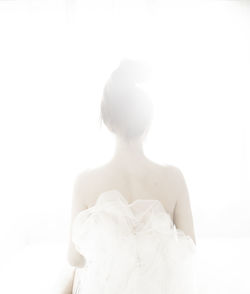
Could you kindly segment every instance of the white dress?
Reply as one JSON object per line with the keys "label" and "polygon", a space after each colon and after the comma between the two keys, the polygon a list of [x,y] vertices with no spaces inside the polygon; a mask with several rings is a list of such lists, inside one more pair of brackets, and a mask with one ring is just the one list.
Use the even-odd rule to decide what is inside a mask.
{"label": "white dress", "polygon": [[73,289],[73,294],[191,294],[197,293],[196,284],[195,266],[196,246],[192,239],[174,225],[170,216],[159,200],[139,199],[129,204],[126,199],[118,190],[109,190],[99,195],[94,206],[80,212],[74,219],[72,229],[72,240],[77,251],[85,257],[86,262],[83,268],[76,268]]}

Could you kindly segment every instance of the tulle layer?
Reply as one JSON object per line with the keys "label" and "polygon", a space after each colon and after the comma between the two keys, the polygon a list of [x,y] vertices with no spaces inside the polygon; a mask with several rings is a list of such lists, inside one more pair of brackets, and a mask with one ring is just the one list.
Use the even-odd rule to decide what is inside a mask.
{"label": "tulle layer", "polygon": [[175,227],[170,216],[166,211],[160,201],[139,199],[129,204],[119,191],[111,190],[100,194],[94,206],[79,213],[74,220],[72,230],[72,240],[77,250],[85,257],[86,261],[84,268],[78,268],[75,276],[73,294],[161,294],[196,294],[195,267],[195,260],[196,246],[191,238]]}

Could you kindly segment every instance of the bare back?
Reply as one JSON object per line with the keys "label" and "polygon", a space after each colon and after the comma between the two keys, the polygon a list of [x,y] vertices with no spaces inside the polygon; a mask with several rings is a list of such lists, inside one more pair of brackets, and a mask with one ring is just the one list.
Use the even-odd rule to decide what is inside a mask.
{"label": "bare back", "polygon": [[170,166],[164,166],[158,165],[149,161],[135,170],[126,170],[115,166],[111,164],[106,165],[96,169],[90,170],[87,173],[83,172],[82,176],[88,178],[89,184],[89,190],[87,195],[83,199],[84,203],[88,208],[95,204],[97,198],[102,192],[113,189],[119,190],[125,197],[129,203],[130,203],[137,199],[157,199],[161,201],[165,209],[171,216],[173,218],[177,195],[176,186],[174,183],[174,167]]}
{"label": "bare back", "polygon": [[[162,202],[165,209],[170,215],[176,227],[182,230],[195,241],[194,227],[190,201],[187,186],[184,178],[179,168],[171,165],[162,166],[148,160],[133,167],[133,169],[123,168],[111,162],[105,165],[95,169],[89,169],[84,171],[79,174],[75,181],[72,207],[71,222],[71,226],[73,220],[77,213],[94,205],[99,195],[105,191],[114,189],[119,190],[126,199],[130,203],[138,199],[156,199]],[[75,249],[70,239],[68,255],[70,264],[77,266],[82,267],[82,258]]]}

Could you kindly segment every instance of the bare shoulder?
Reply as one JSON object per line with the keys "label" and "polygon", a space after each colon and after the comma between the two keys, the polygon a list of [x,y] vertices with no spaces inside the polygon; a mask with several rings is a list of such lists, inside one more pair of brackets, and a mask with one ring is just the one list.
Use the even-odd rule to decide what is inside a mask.
{"label": "bare shoulder", "polygon": [[89,168],[86,169],[78,173],[75,177],[73,187],[73,198],[74,196],[76,202],[81,206],[87,206],[89,202],[90,194],[92,193],[92,189],[93,185],[92,186],[93,178],[93,170]]}
{"label": "bare shoulder", "polygon": [[164,179],[164,181],[166,181],[174,183],[177,181],[183,180],[184,178],[183,174],[180,168],[176,166],[168,164],[162,165],[157,164],[158,175]]}
{"label": "bare shoulder", "polygon": [[86,207],[95,202],[96,196],[99,192],[101,186],[102,187],[103,186],[103,182],[105,182],[105,176],[107,173],[106,169],[105,171],[105,166],[100,166],[102,167],[92,168],[87,168],[77,174],[75,179],[74,186],[74,195],[79,198],[79,202]]}
{"label": "bare shoulder", "polygon": [[166,165],[165,168],[164,175],[168,184],[168,189],[171,194],[175,200],[175,202],[180,201],[184,198],[188,198],[188,189],[184,175],[182,171],[179,167],[172,165]]}
{"label": "bare shoulder", "polygon": [[178,176],[179,173],[179,176],[181,172],[182,173],[179,167],[178,167],[174,165],[166,164],[167,165],[163,165],[164,171],[170,175],[168,176],[176,177],[174,176]]}
{"label": "bare shoulder", "polygon": [[183,184],[185,183],[185,180],[184,175],[182,171],[179,167],[172,165],[167,165],[166,167],[165,165],[165,170],[167,174],[172,181],[174,181],[174,183]]}

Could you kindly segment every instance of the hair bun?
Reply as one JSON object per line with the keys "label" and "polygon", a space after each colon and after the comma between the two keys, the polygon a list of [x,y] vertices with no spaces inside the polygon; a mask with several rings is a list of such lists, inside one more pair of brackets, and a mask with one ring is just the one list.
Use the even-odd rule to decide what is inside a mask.
{"label": "hair bun", "polygon": [[151,69],[150,65],[146,62],[141,60],[136,60],[125,58],[123,58],[120,62],[120,63],[117,69],[112,73],[111,78],[124,83],[125,84],[131,84],[142,83],[146,81],[149,77],[151,73]]}
{"label": "hair bun", "polygon": [[153,113],[153,107],[151,100],[146,92],[136,84],[144,82],[148,79],[151,73],[151,67],[146,62],[139,60],[134,60],[125,58],[120,61],[119,66],[113,71],[110,77],[105,84],[101,106],[101,117],[111,131],[129,140],[136,137],[143,135],[149,127]]}

